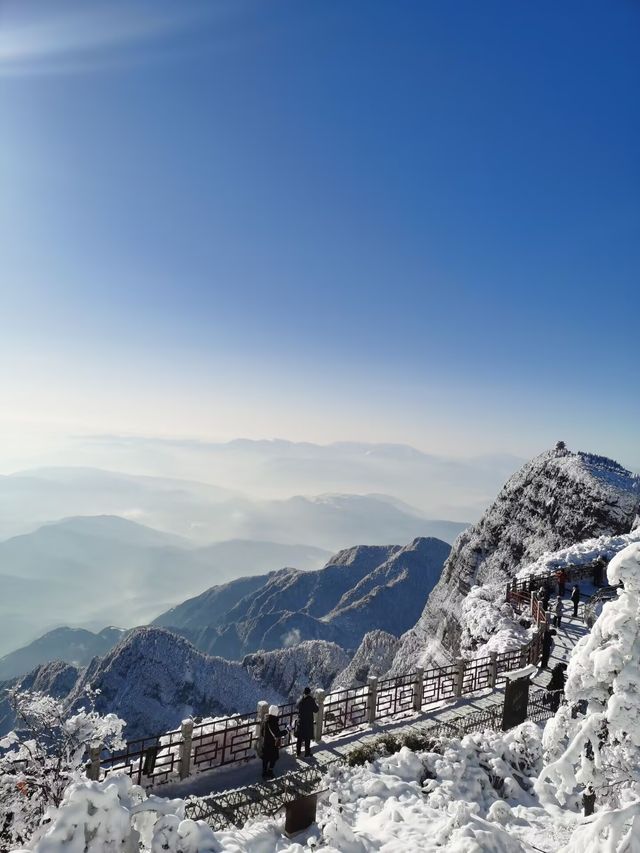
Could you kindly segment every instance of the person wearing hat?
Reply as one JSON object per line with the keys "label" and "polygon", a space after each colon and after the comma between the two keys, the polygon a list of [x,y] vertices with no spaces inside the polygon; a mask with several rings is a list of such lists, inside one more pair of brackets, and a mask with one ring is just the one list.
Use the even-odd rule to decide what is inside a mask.
{"label": "person wearing hat", "polygon": [[313,734],[314,724],[314,715],[318,713],[319,708],[311,693],[310,687],[305,687],[302,697],[298,703],[298,718],[296,726],[297,745],[296,754],[299,758],[301,754],[303,741],[305,746],[305,757],[311,757],[311,749],[310,745]]}
{"label": "person wearing hat", "polygon": [[286,730],[281,730],[279,723],[279,708],[275,705],[271,705],[268,710],[268,715],[265,721],[264,727],[262,753],[263,769],[263,778],[273,778],[275,765],[279,758],[279,751],[281,744],[281,739],[287,734]]}

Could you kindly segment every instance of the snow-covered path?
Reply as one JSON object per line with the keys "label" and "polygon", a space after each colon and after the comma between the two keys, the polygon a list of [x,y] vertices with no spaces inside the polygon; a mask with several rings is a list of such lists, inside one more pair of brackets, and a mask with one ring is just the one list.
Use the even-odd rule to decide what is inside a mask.
{"label": "snow-covered path", "polygon": [[[309,759],[297,759],[291,746],[282,750],[276,769],[277,776],[307,766],[324,766],[341,759],[358,743],[364,743],[384,733],[397,733],[432,722],[444,722],[494,706],[501,706],[505,697],[503,687],[492,691],[487,689],[460,699],[440,703],[417,713],[413,712],[405,713],[373,726],[362,726],[332,737],[325,737],[321,743],[313,745],[313,756]],[[240,765],[216,768],[180,782],[161,786],[156,789],[158,794],[167,797],[203,796],[243,787],[261,781],[261,762],[256,758]],[[551,670],[556,663],[567,661],[576,642],[587,630],[582,619],[584,603],[580,603],[578,619],[566,615],[556,636],[548,670],[539,669],[531,682],[538,688],[547,687]],[[595,591],[586,585],[583,590],[583,601]],[[572,612],[572,604],[566,599],[565,614]]]}

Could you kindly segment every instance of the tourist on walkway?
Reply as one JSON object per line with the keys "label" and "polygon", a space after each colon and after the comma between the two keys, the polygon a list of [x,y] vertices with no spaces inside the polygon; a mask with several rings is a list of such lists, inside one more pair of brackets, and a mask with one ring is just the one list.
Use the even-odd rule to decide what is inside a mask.
{"label": "tourist on walkway", "polygon": [[311,756],[311,748],[310,744],[313,736],[314,726],[314,715],[318,713],[318,706],[315,700],[311,694],[311,688],[305,687],[302,699],[298,702],[297,739],[296,753],[299,758],[301,754],[303,741],[305,748],[305,757]]}
{"label": "tourist on walkway", "polygon": [[281,745],[281,739],[287,734],[286,730],[281,730],[279,724],[279,708],[275,705],[271,705],[268,710],[268,715],[264,723],[263,736],[262,756],[263,764],[263,778],[273,778],[275,765],[279,758],[279,749]]}
{"label": "tourist on walkway", "polygon": [[578,607],[580,600],[580,590],[578,584],[575,584],[572,589],[571,595],[570,597],[574,608],[573,615],[574,619],[578,614]]}
{"label": "tourist on walkway", "polygon": [[594,564],[593,571],[593,582],[594,586],[599,587],[603,585],[606,569],[608,564],[605,557],[599,557]]}
{"label": "tourist on walkway", "polygon": [[555,605],[556,625],[557,629],[561,627],[562,618],[563,614],[563,603],[562,596],[558,595]]}
{"label": "tourist on walkway", "polygon": [[564,692],[564,688],[566,677],[566,671],[567,665],[564,663],[558,663],[553,668],[549,682],[547,686],[547,694],[545,698],[545,704],[548,704],[554,712],[558,710],[562,696]]}
{"label": "tourist on walkway", "polygon": [[548,611],[549,607],[549,603],[551,595],[550,589],[546,586],[545,586],[543,595],[542,600],[542,605],[544,612]]}
{"label": "tourist on walkway", "polygon": [[564,598],[566,590],[566,583],[568,578],[566,572],[562,569],[557,573],[558,595],[562,598]]}
{"label": "tourist on walkway", "polygon": [[553,638],[556,634],[555,630],[552,629],[545,631],[542,642],[542,656],[541,665],[543,669],[548,668],[548,664],[554,641]]}

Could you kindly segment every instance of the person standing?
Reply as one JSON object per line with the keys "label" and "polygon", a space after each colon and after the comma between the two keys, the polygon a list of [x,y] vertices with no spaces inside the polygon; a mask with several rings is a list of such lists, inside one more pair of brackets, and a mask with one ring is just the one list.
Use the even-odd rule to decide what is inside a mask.
{"label": "person standing", "polygon": [[301,754],[303,741],[305,748],[305,757],[310,757],[311,753],[310,743],[313,736],[314,726],[314,715],[318,713],[319,708],[311,693],[310,687],[305,687],[302,697],[298,703],[297,739],[296,754],[299,758]]}
{"label": "person standing", "polygon": [[542,599],[542,607],[545,612],[549,610],[549,603],[551,595],[551,592],[548,586],[545,587]]}
{"label": "person standing", "polygon": [[268,710],[268,715],[264,723],[262,752],[263,768],[263,778],[273,778],[275,765],[279,758],[279,751],[281,743],[281,739],[286,735],[286,730],[281,730],[279,723],[279,708],[275,705],[271,705]]}
{"label": "person standing", "polygon": [[562,598],[564,598],[566,591],[567,573],[561,568],[557,575],[558,591],[558,595]]}
{"label": "person standing", "polygon": [[554,642],[553,638],[556,634],[555,630],[552,629],[545,631],[542,642],[542,656],[541,665],[543,669],[547,669],[551,652],[553,647]]}
{"label": "person standing", "polygon": [[561,627],[562,618],[563,614],[563,603],[562,596],[558,595],[555,605],[556,623],[556,627],[559,628]]}
{"label": "person standing", "polygon": [[578,584],[575,584],[572,589],[571,595],[570,597],[574,607],[573,618],[577,617],[578,613],[578,607],[580,600],[580,590]]}
{"label": "person standing", "polygon": [[547,686],[547,691],[548,703],[554,712],[558,710],[564,690],[566,676],[565,673],[567,666],[565,663],[558,663],[553,668],[549,682]]}
{"label": "person standing", "polygon": [[599,587],[603,585],[603,583],[607,566],[607,561],[605,557],[599,557],[594,564],[593,573],[593,582],[594,586]]}

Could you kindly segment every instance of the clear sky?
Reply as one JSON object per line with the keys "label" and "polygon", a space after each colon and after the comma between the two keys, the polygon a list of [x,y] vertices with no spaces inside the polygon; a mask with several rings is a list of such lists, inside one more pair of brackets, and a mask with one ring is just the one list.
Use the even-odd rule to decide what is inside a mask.
{"label": "clear sky", "polygon": [[55,444],[61,434],[102,433],[219,438],[276,436],[317,441],[351,439],[407,442],[434,453],[537,452],[560,438],[640,468],[639,322],[640,220],[640,4],[634,0],[499,0],[268,0],[178,0],[0,0],[0,427],[9,446],[37,439]]}

